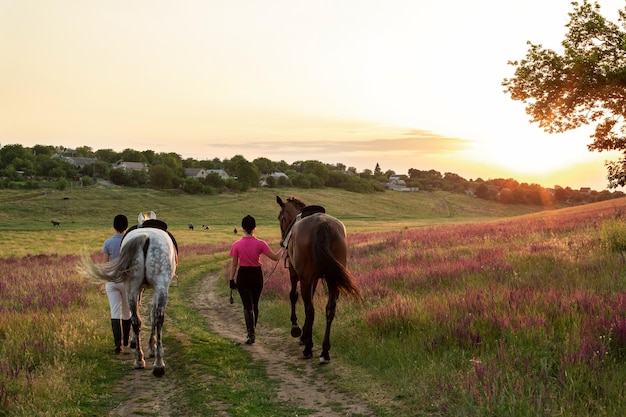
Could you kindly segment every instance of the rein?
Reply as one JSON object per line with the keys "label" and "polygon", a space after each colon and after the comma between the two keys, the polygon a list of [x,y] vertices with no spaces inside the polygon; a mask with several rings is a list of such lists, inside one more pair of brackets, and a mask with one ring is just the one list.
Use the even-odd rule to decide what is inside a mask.
{"label": "rein", "polygon": [[292,229],[295,224],[296,223],[301,219],[302,215],[300,212],[299,214],[295,216],[293,220],[291,221],[284,234],[280,243],[280,246],[286,249],[287,249],[291,234]]}
{"label": "rein", "polygon": [[[265,279],[264,282],[264,284],[268,282],[271,277],[274,273],[276,269],[279,262],[280,262],[280,258],[279,260],[275,261],[275,263],[271,271]],[[285,261],[287,259],[286,255],[285,257]]]}

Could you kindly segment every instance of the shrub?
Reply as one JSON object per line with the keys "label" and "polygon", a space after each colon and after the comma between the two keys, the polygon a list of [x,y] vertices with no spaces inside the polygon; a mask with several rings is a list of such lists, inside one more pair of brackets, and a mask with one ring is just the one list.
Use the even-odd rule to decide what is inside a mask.
{"label": "shrub", "polygon": [[601,229],[601,239],[605,248],[611,252],[619,253],[623,258],[626,251],[626,224],[623,220],[617,219],[611,219],[613,220],[608,220],[603,223]]}

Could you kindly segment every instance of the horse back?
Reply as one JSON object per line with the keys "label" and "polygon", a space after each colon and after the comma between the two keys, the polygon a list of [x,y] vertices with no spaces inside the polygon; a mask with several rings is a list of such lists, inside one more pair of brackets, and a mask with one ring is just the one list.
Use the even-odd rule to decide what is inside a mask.
{"label": "horse back", "polygon": [[120,253],[120,257],[126,255],[129,259],[129,268],[133,262],[135,263],[132,269],[141,270],[136,272],[141,274],[146,281],[146,284],[152,287],[157,286],[167,286],[175,274],[176,266],[176,250],[172,240],[166,231],[156,228],[137,228],[128,233],[122,243],[122,247]]}
{"label": "horse back", "polygon": [[318,213],[304,218],[295,224],[292,232],[293,250],[290,255],[294,261],[294,266],[300,275],[305,274],[310,274],[319,277],[326,274],[322,267],[326,264],[317,258],[319,247],[327,247],[332,255],[341,265],[345,266],[347,259],[346,232],[344,224],[334,217],[323,213]]}

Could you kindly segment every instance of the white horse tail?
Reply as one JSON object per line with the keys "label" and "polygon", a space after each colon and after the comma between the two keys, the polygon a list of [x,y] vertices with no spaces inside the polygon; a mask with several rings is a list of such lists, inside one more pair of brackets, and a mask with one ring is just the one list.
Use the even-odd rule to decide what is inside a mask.
{"label": "white horse tail", "polygon": [[125,281],[128,274],[132,267],[133,262],[137,259],[137,253],[140,249],[144,254],[148,243],[148,236],[140,235],[133,235],[125,240],[119,257],[109,262],[101,264],[95,264],[88,254],[83,254],[82,265],[82,273],[88,277],[109,282],[121,282]]}

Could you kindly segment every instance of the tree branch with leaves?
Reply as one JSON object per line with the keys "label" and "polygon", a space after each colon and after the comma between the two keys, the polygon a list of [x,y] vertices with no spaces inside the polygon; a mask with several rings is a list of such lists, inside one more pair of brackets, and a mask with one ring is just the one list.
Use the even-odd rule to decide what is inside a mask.
{"label": "tree branch with leaves", "polygon": [[626,8],[619,11],[619,26],[605,19],[600,13],[600,5],[596,2],[592,4],[586,0],[581,4],[572,1],[574,10],[569,13],[570,20],[566,27],[568,31],[562,44],[564,50],[561,54],[528,41],[529,49],[524,60],[508,62],[515,67],[514,76],[501,82],[512,99],[523,102],[532,123],[536,123],[547,133],[560,133],[578,128],[584,125],[596,125],[591,137],[592,141],[588,146],[589,151],[622,151],[622,156],[618,161],[606,161],[610,189],[626,185]]}

